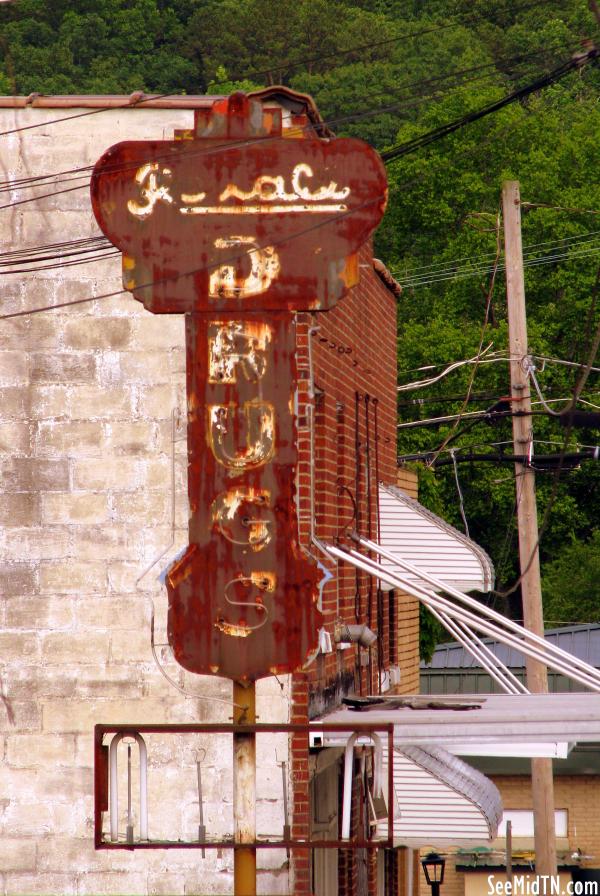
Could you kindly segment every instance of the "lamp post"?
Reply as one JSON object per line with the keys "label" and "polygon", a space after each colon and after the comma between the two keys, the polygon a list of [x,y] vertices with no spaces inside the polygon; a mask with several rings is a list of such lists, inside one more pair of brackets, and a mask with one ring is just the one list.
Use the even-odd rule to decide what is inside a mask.
{"label": "lamp post", "polygon": [[421,862],[426,880],[431,889],[431,896],[439,896],[441,884],[444,878],[445,858],[434,852],[430,852]]}

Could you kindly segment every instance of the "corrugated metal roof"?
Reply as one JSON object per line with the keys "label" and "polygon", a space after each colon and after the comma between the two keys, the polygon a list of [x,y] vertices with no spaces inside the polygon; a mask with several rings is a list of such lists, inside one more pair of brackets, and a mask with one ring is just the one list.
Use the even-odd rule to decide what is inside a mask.
{"label": "corrugated metal roof", "polygon": [[[545,640],[566,651],[596,668],[600,668],[600,625],[595,623],[561,627],[545,630]],[[437,646],[429,663],[421,663],[422,672],[435,669],[477,669],[481,668],[467,651],[459,644],[454,641]],[[510,668],[524,668],[525,664],[523,654],[487,637],[484,642],[503,663]]]}
{"label": "corrugated metal roof", "polygon": [[[494,571],[492,563],[486,552],[473,541],[394,486],[379,485],[381,545],[387,550],[397,554],[427,572],[464,591],[490,591],[494,583]],[[405,572],[406,577],[420,585],[422,581]],[[387,561],[383,560],[381,565],[393,568]]]}
{"label": "corrugated metal roof", "polygon": [[[490,841],[495,837],[502,817],[502,804],[500,795],[495,785],[481,773],[442,748],[402,745],[394,748],[393,763],[393,781],[399,816],[394,819],[394,846],[460,845]],[[377,836],[387,837],[387,820],[377,825]],[[387,750],[384,750],[384,780],[387,773]]]}

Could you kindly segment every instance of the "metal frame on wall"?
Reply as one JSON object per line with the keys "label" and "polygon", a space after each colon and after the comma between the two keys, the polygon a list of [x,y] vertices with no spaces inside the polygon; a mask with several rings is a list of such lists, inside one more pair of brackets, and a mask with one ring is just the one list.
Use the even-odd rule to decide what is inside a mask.
{"label": "metal frame on wall", "polygon": [[392,848],[394,815],[393,764],[388,761],[387,776],[387,823],[388,837],[383,839],[356,837],[322,840],[286,838],[278,839],[257,839],[251,843],[236,843],[233,838],[222,840],[209,839],[188,841],[178,840],[139,840],[134,842],[106,841],[103,835],[103,813],[109,810],[109,746],[104,744],[105,735],[131,736],[137,740],[145,734],[191,735],[196,734],[267,734],[271,733],[306,734],[308,751],[308,735],[322,733],[357,734],[361,737],[377,734],[387,735],[388,756],[392,756],[394,724],[376,724],[358,723],[351,725],[312,722],[308,724],[186,724],[180,725],[158,724],[133,725],[121,724],[111,725],[97,724],[94,729],[94,836],[96,849],[111,850],[158,849],[221,849],[252,848],[261,849],[284,848],[289,850],[301,848],[335,849]]}

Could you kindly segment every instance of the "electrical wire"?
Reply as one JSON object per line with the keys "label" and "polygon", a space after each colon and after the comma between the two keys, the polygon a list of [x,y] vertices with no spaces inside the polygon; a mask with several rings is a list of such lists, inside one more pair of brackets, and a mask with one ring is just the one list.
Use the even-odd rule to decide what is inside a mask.
{"label": "electrical wire", "polygon": [[[269,245],[275,247],[315,231],[323,227],[346,218],[351,215],[382,202],[384,195],[379,195],[362,203],[354,208],[341,212],[298,231],[286,237],[269,241]],[[212,263],[143,283],[136,286],[134,291],[138,292],[161,283],[176,281],[183,278],[192,276],[203,271],[207,271],[230,263],[234,263],[240,259],[247,256],[247,250],[243,250],[228,257]],[[118,296],[131,291],[121,288],[107,293],[21,311],[0,315],[0,319],[10,319],[87,303],[94,301]],[[264,244],[255,248],[260,249],[265,248]]]}
{"label": "electrical wire", "polygon": [[[542,50],[491,61],[427,79],[420,79],[416,81],[397,85],[402,90],[407,90],[413,87],[432,84],[462,75],[479,71],[489,68],[501,69],[500,74],[508,78],[514,71],[505,67],[510,63],[514,63],[516,68],[530,59],[541,57],[549,57],[557,51],[568,51],[569,47],[563,43],[546,47]],[[373,92],[362,92],[355,94],[355,99],[363,100],[383,96],[398,96],[396,89],[389,88]],[[344,109],[335,106],[332,112],[336,114]],[[472,83],[480,78],[469,79],[464,83]],[[493,75],[498,75],[498,70]]]}
{"label": "electrical wire", "polygon": [[[86,188],[88,183],[80,185],[53,192],[11,202],[0,206],[0,209],[4,209],[34,201],[39,198],[46,198],[64,193]],[[381,111],[389,111],[394,107],[388,106],[382,110],[378,109],[368,108],[341,119],[330,119],[322,124],[326,125],[333,124],[343,121],[353,120],[354,121],[375,115],[381,114]],[[229,143],[202,149],[202,147],[189,153],[190,155],[197,154],[211,154],[228,149],[234,148],[235,142],[229,142]],[[86,168],[76,169],[72,169],[61,174],[73,173],[77,171],[91,170],[91,166],[86,166]],[[126,170],[126,167],[135,167],[133,166],[115,166],[115,170]],[[263,143],[270,140],[278,139],[280,138],[266,137],[261,139]],[[241,141],[240,145],[246,145],[250,142],[256,143],[256,139],[249,141]],[[315,127],[312,124],[301,130],[311,130]],[[72,179],[79,180],[82,178],[82,173]],[[46,178],[51,177],[60,176],[60,174],[55,175],[41,176]],[[92,112],[106,111],[104,108],[99,110],[92,110]],[[387,154],[382,152],[382,158],[385,160]],[[563,68],[572,63],[566,63],[560,68]],[[537,78],[536,84],[544,80]],[[437,129],[430,134],[436,133],[441,129]],[[553,73],[549,73],[546,78]],[[439,136],[445,136],[444,133]],[[583,63],[578,60],[579,64]]]}
{"label": "electrical wire", "polygon": [[[484,276],[492,272],[493,268],[473,269],[469,271],[412,281],[406,281],[399,280],[403,289],[413,289],[438,283],[446,282]],[[558,253],[524,261],[523,267],[537,267],[555,263],[564,259],[570,260],[574,259],[595,256],[600,250],[600,243],[592,248],[579,252]],[[498,264],[498,272],[505,272],[505,264]]]}
{"label": "electrical wire", "polygon": [[[65,183],[65,175],[77,175],[66,180],[79,180],[86,176],[92,171],[94,166],[90,165],[57,172],[4,181],[0,181],[0,193],[35,185],[40,186],[42,181],[61,177]],[[525,60],[539,56],[541,52],[521,55],[504,60],[498,60],[484,65],[461,69],[429,79],[421,79],[400,85],[400,90],[409,90],[414,87],[445,81],[474,71],[493,66],[501,66],[516,60]],[[365,112],[375,115],[398,108],[402,108],[406,105],[414,105],[414,90],[411,94],[412,99],[406,103],[397,104],[374,109],[370,107]],[[352,120],[353,116],[343,118],[329,117],[323,123],[329,126],[347,120]],[[439,93],[428,94],[421,93],[422,102],[439,96]],[[461,80],[456,86],[464,86],[480,79],[475,78]],[[376,94],[361,94],[362,101],[370,96],[382,95],[382,91]],[[485,78],[497,78],[497,72],[493,72]],[[398,92],[389,90],[384,93],[398,96]],[[543,55],[549,55],[550,50],[544,50]],[[556,46],[553,50],[564,49],[564,47]],[[223,148],[229,146],[230,144],[223,144]],[[448,95],[442,92],[442,96]],[[122,167],[114,170],[122,170]],[[364,114],[360,111],[358,115]]]}
{"label": "electrical wire", "polygon": [[[427,276],[440,273],[455,272],[462,265],[463,269],[467,269],[465,262],[479,267],[489,265],[495,258],[496,252],[473,256],[467,256],[427,265],[423,265],[410,268],[405,267],[401,269],[392,268],[391,272],[394,276],[412,279],[421,275]],[[551,246],[550,251],[578,242],[595,242],[590,237],[600,237],[600,230],[594,230],[561,239],[548,240],[523,246],[523,253],[524,257],[531,255],[534,249]]]}
{"label": "electrical wire", "polygon": [[592,47],[585,53],[579,55],[532,82],[524,87],[512,92],[500,100],[479,109],[406,142],[395,146],[381,153],[382,159],[387,162],[394,161],[464,127],[500,110],[505,107],[559,81],[567,75],[586,64],[595,60],[600,56],[600,52],[596,47]]}
{"label": "electrical wire", "polygon": [[[401,278],[405,284],[416,282],[422,279],[445,279],[445,275],[452,276],[463,273],[474,273],[478,274],[490,272],[494,267],[487,257],[482,256],[480,261],[474,258],[471,262],[461,266],[460,260],[444,262],[437,270],[434,266],[412,275],[408,274],[404,275],[396,269],[391,269],[394,276]],[[564,250],[569,250],[574,246],[576,250],[581,247],[595,249],[600,243],[600,231],[583,234],[563,240],[551,240],[538,244],[533,244],[524,250],[523,254],[525,263],[528,264],[538,260],[547,258]],[[533,249],[543,246],[550,246],[546,255],[537,255]],[[504,263],[499,265],[504,270]]]}
{"label": "electrical wire", "polygon": [[[94,165],[87,165],[56,172],[5,181],[0,181],[0,192],[9,192],[19,188],[23,189],[29,186],[42,186],[42,181],[60,178],[65,182],[72,180],[80,180],[87,176],[93,169]],[[341,118],[329,117],[322,123],[328,126],[359,117],[379,114],[383,111],[389,111],[393,108],[404,108],[405,103],[400,103],[395,106],[387,106],[376,110],[371,106],[352,115]],[[401,90],[409,90],[413,87],[448,79],[479,69],[479,66],[452,72],[448,74],[425,80],[421,79],[401,86]],[[206,151],[217,149],[246,145],[247,141],[231,141],[212,148]],[[131,168],[135,171],[135,166],[114,165],[106,170],[117,171],[127,170]],[[426,101],[440,94],[421,94],[422,101]],[[458,86],[463,86],[479,79],[467,79],[460,82]],[[309,125],[300,130],[310,130],[313,126]],[[507,60],[498,60],[498,65],[504,64]],[[267,141],[278,138],[263,138]],[[490,77],[496,77],[498,73],[493,73]],[[67,179],[66,175],[76,175]],[[528,54],[533,57],[540,54]],[[414,98],[414,90],[410,96]],[[361,100],[366,97],[362,93]],[[414,105],[413,100],[408,103]],[[93,111],[106,111],[102,109]]]}
{"label": "electrical wire", "polygon": [[468,524],[465,511],[463,495],[458,474],[458,468],[456,460],[455,450],[454,448],[450,450],[450,456],[452,460],[456,485],[459,502],[459,509],[463,522],[466,536],[470,537]]}
{"label": "electrical wire", "polygon": [[[564,438],[564,446],[553,476],[552,488],[538,533],[537,542],[525,567],[521,569],[519,577],[511,587],[503,592],[494,591],[495,595],[506,598],[516,591],[536,558],[543,537],[549,525],[552,512],[558,496],[558,487],[561,474],[563,470],[563,459],[566,454],[572,431],[572,422],[568,422]],[[574,408],[584,388],[600,348],[600,325],[599,323],[593,336],[590,340],[587,363],[581,370],[580,375],[574,387],[571,402],[571,408]],[[597,270],[587,320],[587,325],[591,322],[600,289],[600,265]]]}
{"label": "electrical wire", "polygon": [[[447,367],[440,375],[425,380],[412,382],[398,387],[396,391],[412,391],[418,389],[427,387],[435,383],[454,370],[469,364],[482,364],[502,362],[509,362],[511,357],[501,356],[499,352],[495,352],[496,357],[484,357],[486,350],[479,355],[476,355],[472,358],[454,362]],[[489,348],[494,343],[490,343]]]}
{"label": "electrical wire", "polygon": [[527,210],[534,208],[539,208],[559,211],[563,211],[571,213],[596,215],[600,215],[600,210],[595,210],[585,209],[578,207],[557,206],[544,203],[539,203],[528,202],[524,203],[521,203],[521,208]]}
{"label": "electrical wire", "polygon": [[[484,350],[479,352],[471,358],[466,359],[454,362],[447,366],[439,375],[424,380],[403,384],[397,387],[397,392],[407,391],[411,391],[415,389],[422,388],[434,384],[446,376],[454,370],[468,364],[473,364],[477,362],[485,356],[493,346],[493,341]],[[490,358],[487,360],[496,360]]]}
{"label": "electrical wire", "polygon": [[[0,132],[0,137],[31,130],[40,127],[98,114],[102,112],[106,112],[108,107],[103,107],[99,109],[94,109],[72,115],[65,116],[47,121],[34,123],[16,128],[7,130]],[[164,93],[164,94],[144,96],[144,95],[132,102],[131,97],[128,98],[128,102],[119,107],[111,107],[112,109],[119,108],[132,108],[146,102],[160,100],[176,94],[171,93]]]}
{"label": "electrical wire", "polygon": [[[489,20],[474,16],[468,16],[463,20],[413,32],[359,46],[354,46],[346,50],[337,50],[329,54],[321,54],[316,57],[294,61],[272,66],[262,71],[250,70],[243,74],[229,75],[226,81],[210,82],[215,85],[246,79],[254,75],[272,75],[274,70],[280,70],[284,68],[288,71],[292,68],[296,68],[303,65],[310,65],[329,58],[337,59],[343,56],[369,49],[391,45],[400,41],[413,39],[442,31],[459,27],[464,24],[480,21],[486,24]],[[518,13],[538,6],[540,2],[534,2],[513,6],[510,12]],[[340,66],[332,66],[329,68],[336,68]],[[340,65],[347,64],[343,61]]]}
{"label": "electrical wire", "polygon": [[[496,255],[490,281],[485,308],[484,319],[482,324],[478,350],[478,355],[481,355],[482,348],[486,330],[489,323],[491,306],[496,280],[501,249],[500,227],[501,223],[500,210],[498,210],[496,217]],[[474,381],[479,365],[479,358],[474,364],[468,384],[466,395],[459,412],[459,417],[454,423],[449,434],[443,440],[438,451],[446,446],[454,438],[460,424],[461,416],[465,412],[473,386]],[[465,518],[465,525],[468,533],[468,527]]]}
{"label": "electrical wire", "polygon": [[[55,307],[63,307],[61,306],[52,306]],[[86,300],[82,300],[80,301],[84,301]],[[248,142],[247,140],[246,142]],[[106,297],[108,297],[107,295]],[[119,292],[119,294],[120,294],[120,293]],[[99,298],[99,297],[98,296],[98,298]]]}
{"label": "electrical wire", "polygon": [[435,425],[447,422],[451,422],[458,419],[492,420],[500,419],[517,415],[524,416],[530,416],[541,415],[546,416],[545,412],[538,412],[534,411],[530,413],[507,411],[488,411],[478,411],[460,414],[447,415],[414,421],[408,421],[397,424],[397,429],[416,428],[423,426]]}
{"label": "electrical wire", "polygon": [[[412,40],[426,35],[460,27],[462,25],[480,22],[487,23],[489,19],[473,16],[468,16],[458,21],[414,32],[404,33],[395,37],[351,47],[345,50],[337,50],[329,54],[321,54],[317,57],[305,57],[300,60],[275,64],[264,70],[257,70],[249,69],[245,73],[234,75],[228,75],[227,80],[212,82],[215,86],[237,80],[243,80],[253,76],[272,75],[273,72],[284,68],[288,71],[294,68],[311,64],[332,58],[336,60],[343,56],[369,49],[386,46],[406,40]],[[41,126],[46,126],[106,111],[105,107],[50,120],[0,132],[0,137],[9,135]],[[115,108],[130,108],[135,105],[176,95],[172,93],[145,96],[143,93],[140,98],[133,103],[129,100],[123,107],[111,107]],[[513,14],[539,6],[538,0],[532,2],[513,7],[511,11]],[[330,69],[338,67],[334,65]]]}
{"label": "electrical wire", "polygon": [[[18,181],[6,181],[0,183],[0,192],[18,192],[36,187],[50,185],[44,182],[62,178],[61,184],[84,180],[74,186],[12,201],[1,205],[0,209],[10,208],[64,193],[87,189],[89,183],[87,175],[92,171],[94,166],[85,166],[80,168],[22,179]],[[448,94],[424,94],[418,102],[413,99],[379,108],[371,107],[339,118],[330,118],[322,123],[328,126],[358,120],[409,106],[413,106]],[[255,143],[255,140],[231,141],[209,147],[199,147],[189,151],[187,155],[211,155],[222,151]],[[128,165],[118,164],[105,166],[105,171],[117,171],[136,170],[138,165],[133,163]],[[262,143],[278,139],[278,137],[264,137]],[[314,125],[310,124],[300,130],[312,130]],[[463,86],[474,79],[468,79],[457,86]],[[162,155],[158,154],[155,160],[160,160]],[[163,158],[171,158],[168,153]],[[69,174],[73,174],[73,177],[65,178]],[[497,77],[494,74],[486,77]]]}
{"label": "electrical wire", "polygon": [[[542,361],[546,363],[554,363],[567,366],[579,368],[585,368],[587,365],[581,363],[569,361],[562,359],[553,358],[539,355],[531,355],[534,359]],[[596,372],[600,373],[600,367],[589,366],[589,370],[592,372]]]}
{"label": "electrical wire", "polygon": [[[525,358],[524,361],[526,365],[526,372],[532,383],[539,398],[539,402],[550,416],[555,417],[563,417],[564,411],[558,412],[551,408],[546,400],[545,400],[535,373],[535,366],[529,358]],[[569,399],[564,410],[567,411],[573,407],[573,403],[572,399]]]}

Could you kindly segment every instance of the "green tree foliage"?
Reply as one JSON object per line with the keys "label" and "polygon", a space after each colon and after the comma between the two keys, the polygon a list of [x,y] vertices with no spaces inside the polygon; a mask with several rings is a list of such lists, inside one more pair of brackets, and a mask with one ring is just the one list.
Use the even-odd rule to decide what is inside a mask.
{"label": "green tree foliage", "polygon": [[[163,93],[221,93],[279,83],[310,93],[337,134],[360,136],[381,150],[403,143],[498,100],[567,60],[585,38],[598,39],[598,25],[582,0],[547,0],[543,5],[518,0],[221,0],[22,0],[0,7],[0,90],[6,93],[126,93],[138,89]],[[440,372],[449,362],[474,356],[479,346],[493,343],[494,363],[464,366],[426,388],[399,392],[399,419],[404,422],[489,408],[509,390],[507,351],[507,319],[501,256],[493,290],[491,273],[501,240],[498,213],[502,180],[519,179],[524,202],[523,236],[528,262],[526,281],[530,350],[536,355],[584,364],[600,319],[600,302],[593,301],[600,216],[548,207],[600,210],[600,108],[597,102],[600,68],[597,64],[573,73],[560,82],[388,165],[391,200],[375,249],[404,286],[398,317],[399,382],[403,384]],[[600,509],[600,471],[585,462],[576,470],[538,474],[538,500],[542,530],[541,550],[548,609],[554,619],[599,618],[592,580],[600,549],[596,527]],[[517,578],[514,480],[511,464],[457,464],[470,534],[489,551],[496,567],[499,591],[511,586]],[[399,428],[398,448],[401,455],[437,449],[445,441],[461,455],[467,449],[512,453],[510,418]],[[421,469],[421,499],[459,528],[463,527],[452,464],[436,470]],[[533,418],[537,455],[600,440],[598,430],[568,431],[545,412]],[[576,384],[578,368],[539,362],[538,377],[544,394],[559,411]],[[598,376],[592,373],[583,392],[584,399],[597,404]],[[435,628],[423,623],[425,650],[439,637]],[[414,372],[425,365],[436,365],[431,372]],[[507,601],[498,597],[496,606],[507,609]]]}
{"label": "green tree foliage", "polygon": [[186,25],[195,4],[183,2],[164,3],[157,0],[79,0],[75,3],[68,0],[20,0],[0,10],[0,75],[10,86],[9,92],[27,95],[31,93],[120,93],[140,90],[160,92],[202,92],[205,85],[201,62],[194,54],[194,48],[186,45]]}
{"label": "green tree foliage", "polygon": [[598,619],[598,609],[600,605],[600,530],[595,529],[588,540],[575,540],[567,544],[556,559],[547,563],[544,571],[543,586],[546,616],[548,620],[568,620],[575,623]]}

